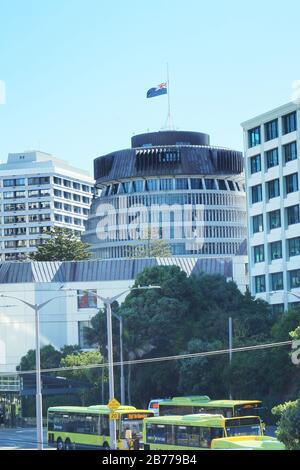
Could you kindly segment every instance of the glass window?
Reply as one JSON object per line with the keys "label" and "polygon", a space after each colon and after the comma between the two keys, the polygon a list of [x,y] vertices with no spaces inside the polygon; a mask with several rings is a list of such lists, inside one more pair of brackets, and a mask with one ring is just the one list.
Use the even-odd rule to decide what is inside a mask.
{"label": "glass window", "polygon": [[297,121],[296,112],[293,112],[289,114],[282,117],[282,128],[283,134],[286,134],[295,131],[297,128]]}
{"label": "glass window", "polygon": [[30,177],[32,178],[28,178],[28,185],[39,185],[39,177]]}
{"label": "glass window", "polygon": [[276,210],[268,213],[269,223],[269,228],[270,230],[281,227],[281,219],[280,210]]}
{"label": "glass window", "polygon": [[63,181],[63,185],[66,187],[71,187],[71,181],[64,179]]}
{"label": "glass window", "polygon": [[25,196],[25,191],[15,191],[15,195],[14,193],[15,198],[24,198]]}
{"label": "glass window", "polygon": [[270,243],[270,250],[271,260],[281,259],[282,257],[282,243],[281,241],[278,241]]}
{"label": "glass window", "polygon": [[133,191],[136,192],[143,192],[144,190],[144,180],[135,180],[137,181],[133,181]]}
{"label": "glass window", "polygon": [[61,178],[55,177],[54,178],[54,184],[62,185],[61,184]]}
{"label": "glass window", "polygon": [[213,179],[205,179],[205,185],[207,190],[213,190],[217,189],[216,186],[216,181]]}
{"label": "glass window", "polygon": [[89,291],[87,292],[80,290],[77,291],[78,309],[91,308],[97,308],[97,303],[96,290]]}
{"label": "glass window", "polygon": [[292,142],[288,144],[283,146],[283,150],[284,160],[286,163],[293,160],[297,159],[297,144],[296,142]]}
{"label": "glass window", "polygon": [[277,179],[267,182],[268,194],[269,199],[274,198],[280,196],[280,190],[279,179]]}
{"label": "glass window", "polygon": [[287,224],[290,225],[295,224],[300,222],[300,216],[299,209],[299,205],[295,205],[286,208],[287,218]]}
{"label": "glass window", "polygon": [[54,195],[58,197],[62,197],[62,191],[55,189],[54,190]]}
{"label": "glass window", "polygon": [[148,179],[150,180],[146,180],[146,191],[157,191],[158,187],[158,180],[156,179]]}
{"label": "glass window", "polygon": [[262,201],[262,185],[260,184],[255,186],[254,185],[251,189],[252,197],[252,204]]}
{"label": "glass window", "polygon": [[254,156],[250,158],[251,175],[252,174],[262,171],[261,170],[261,154]]}
{"label": "glass window", "polygon": [[264,245],[254,246],[254,263],[256,263],[263,262],[265,258],[264,255]]}
{"label": "glass window", "polygon": [[285,177],[286,190],[286,194],[292,193],[293,192],[298,191],[298,175],[299,174],[295,173]]}
{"label": "glass window", "polygon": [[296,288],[300,287],[300,269],[298,269],[289,272],[290,280],[290,287],[292,288]]}
{"label": "glass window", "polygon": [[278,147],[273,149],[266,152],[266,162],[267,168],[270,168],[278,165],[279,163]]}
{"label": "glass window", "polygon": [[178,190],[187,190],[188,188],[188,179],[184,178],[176,178],[175,181],[175,188]]}
{"label": "glass window", "polygon": [[71,193],[67,192],[64,192],[63,194],[65,199],[71,199]]}
{"label": "glass window", "polygon": [[261,144],[261,131],[259,126],[248,131],[248,144],[249,148],[253,147],[257,145]]}
{"label": "glass window", "polygon": [[263,223],[263,215],[261,214],[258,215],[253,217],[253,233],[263,232],[264,228]]}
{"label": "glass window", "polygon": [[219,190],[227,190],[227,188],[225,180],[219,179],[218,180]]}
{"label": "glass window", "polygon": [[91,322],[89,321],[79,321],[78,324],[78,339],[79,343],[78,343],[81,349],[87,349],[91,348],[96,347],[96,343],[92,345],[89,341],[88,343],[86,332],[86,328],[91,328]]}
{"label": "glass window", "polygon": [[[81,187],[79,183],[75,182],[73,182],[72,187],[73,185],[73,189],[80,190]],[[83,190],[84,192],[84,189]]]}
{"label": "glass window", "polygon": [[39,191],[38,189],[36,190],[29,190],[28,193],[28,197],[39,197]]}
{"label": "glass window", "polygon": [[160,182],[160,190],[172,190],[173,188],[173,179],[161,179]]}
{"label": "glass window", "polygon": [[234,186],[233,181],[229,180],[227,180],[229,188],[231,191],[235,191],[235,187]]}
{"label": "glass window", "polygon": [[198,178],[191,178],[191,189],[194,190],[199,190],[203,189],[203,186],[202,179]]}
{"label": "glass window", "polygon": [[288,252],[290,257],[300,255],[300,237],[295,237],[297,238],[288,239]]}
{"label": "glass window", "polygon": [[255,292],[257,293],[261,293],[266,291],[265,275],[258,275],[260,276],[255,276]]}
{"label": "glass window", "polygon": [[85,196],[82,196],[82,202],[86,204],[89,204],[90,202],[90,198]]}
{"label": "glass window", "polygon": [[274,139],[278,137],[278,120],[276,119],[265,124],[265,141],[268,141]]}

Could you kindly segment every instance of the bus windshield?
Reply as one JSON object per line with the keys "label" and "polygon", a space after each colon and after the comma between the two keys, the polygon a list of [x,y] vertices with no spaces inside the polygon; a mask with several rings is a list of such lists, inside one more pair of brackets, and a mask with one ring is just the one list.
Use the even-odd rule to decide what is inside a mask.
{"label": "bus windshield", "polygon": [[262,435],[261,424],[259,418],[253,417],[237,419],[227,419],[225,423],[226,431],[228,437],[239,436],[247,436],[254,435],[258,436]]}
{"label": "bus windshield", "polygon": [[120,438],[125,440],[126,436],[126,431],[130,430],[132,434],[132,437],[139,437],[139,439],[142,435],[143,427],[143,422],[144,418],[153,416],[153,413],[147,413],[149,414],[143,413],[130,413],[122,415],[121,424],[121,429]]}

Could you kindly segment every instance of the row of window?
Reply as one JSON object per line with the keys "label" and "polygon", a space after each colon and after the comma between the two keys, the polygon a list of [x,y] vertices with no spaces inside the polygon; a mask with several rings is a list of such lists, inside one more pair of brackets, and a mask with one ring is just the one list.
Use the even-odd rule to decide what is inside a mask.
{"label": "row of window", "polygon": [[32,222],[38,222],[49,221],[51,220],[51,216],[50,212],[45,214],[31,214],[27,216],[23,215],[19,216],[5,216],[4,219],[4,224],[14,224]]}
{"label": "row of window", "polygon": [[16,178],[4,179],[3,182],[3,187],[23,186],[28,185],[36,185],[40,186],[41,185],[50,184],[50,178],[49,176],[46,176],[42,177],[31,177],[27,179],[25,178]]}
{"label": "row of window", "polygon": [[[275,148],[265,152],[264,157],[264,166],[265,170],[279,165],[279,153],[278,148]],[[290,143],[283,146],[282,149],[283,163],[287,163],[296,159],[297,159],[297,144],[295,141]],[[262,171],[262,160],[261,153],[250,158],[250,170],[251,174],[252,174]]]}
{"label": "row of window", "polygon": [[37,190],[32,190],[24,191],[26,190],[18,191],[9,191],[3,192],[3,198],[6,199],[20,199],[24,198],[41,197],[47,197],[51,196],[51,189],[35,189]]}
{"label": "row of window", "polygon": [[54,184],[66,187],[75,189],[76,190],[80,190],[86,192],[92,192],[92,190],[93,188],[85,184],[81,184],[77,182],[72,181],[58,177],[54,177],[53,180]]}
{"label": "row of window", "polygon": [[51,226],[44,226],[42,227],[21,227],[5,228],[4,231],[4,237],[11,237],[22,236],[38,234],[46,234],[50,232]]}
{"label": "row of window", "polygon": [[89,209],[85,208],[83,208],[69,204],[64,204],[60,202],[56,201],[54,203],[54,208],[60,210],[68,211],[69,212],[73,212],[77,214],[89,215]]}
{"label": "row of window", "polygon": [[56,189],[54,189],[54,196],[61,198],[67,199],[68,200],[72,200],[77,202],[81,202],[86,204],[90,204],[91,199],[89,197],[67,192]]}
{"label": "row of window", "polygon": [[[294,173],[284,177],[284,191],[285,195],[298,191],[299,188],[298,183],[298,174]],[[266,197],[269,199],[280,196],[280,182],[279,178],[265,183],[266,191]],[[262,184],[258,184],[250,188],[251,194],[251,200],[252,204],[254,204],[263,201],[263,193]]]}
{"label": "row of window", "polygon": [[[278,273],[273,273],[269,275],[270,288],[268,289],[271,291],[275,291],[284,290],[283,272],[276,272]],[[298,288],[300,287],[300,269],[288,271],[288,277],[289,289]],[[255,289],[255,294],[266,292],[266,275],[260,275],[254,277]]]}
{"label": "row of window", "polygon": [[3,209],[4,212],[15,212],[20,211],[33,210],[50,209],[51,205],[50,201],[40,201],[38,202],[29,202],[28,204],[24,202],[20,203],[14,203],[4,204]]}
{"label": "row of window", "polygon": [[68,216],[64,216],[60,214],[55,213],[54,216],[54,220],[58,222],[63,222],[69,224],[73,224],[78,226],[82,226],[84,225],[84,221],[81,219],[80,219],[73,217]]}
{"label": "row of window", "polygon": [[43,239],[31,239],[29,240],[13,240],[5,241],[4,244],[4,248],[7,249],[12,249],[30,247],[35,247],[39,246],[43,244],[45,240]]}
{"label": "row of window", "polygon": [[[297,130],[297,118],[296,111],[288,114],[281,117],[282,123],[282,136]],[[264,138],[265,142],[275,139],[279,136],[278,123],[278,119],[274,119],[264,124]],[[262,131],[261,126],[256,126],[258,127],[253,128],[248,131],[248,147],[251,148],[262,143]]]}
{"label": "row of window", "polygon": [[[289,225],[300,223],[300,214],[299,205],[288,206],[290,207],[285,208],[285,225],[286,229]],[[267,229],[272,230],[278,228],[280,228],[282,224],[281,215],[280,209],[268,212],[267,212],[266,216],[267,220]],[[264,221],[263,214],[259,214],[252,217],[252,229],[253,233],[264,232]]]}
{"label": "row of window", "polygon": [[104,189],[102,193],[105,197],[120,194],[124,194],[156,191],[183,190],[209,190],[232,191],[243,191],[245,190],[244,186],[230,180],[202,178],[163,178],[159,179],[152,179],[131,181],[109,185]]}
{"label": "row of window", "polygon": [[[268,244],[269,259],[271,261],[281,259],[283,255],[282,252],[282,240],[273,242]],[[296,237],[287,240],[287,252],[289,257],[298,256],[300,255],[300,237]],[[253,247],[253,255],[254,263],[264,262],[266,257],[265,254],[265,249],[264,245],[258,245]]]}

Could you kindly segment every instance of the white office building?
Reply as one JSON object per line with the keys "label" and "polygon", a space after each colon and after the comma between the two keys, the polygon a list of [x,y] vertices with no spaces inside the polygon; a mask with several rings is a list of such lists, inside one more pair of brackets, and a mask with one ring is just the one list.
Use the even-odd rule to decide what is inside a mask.
{"label": "white office building", "polygon": [[300,104],[292,102],[242,123],[244,131],[246,184],[247,188],[248,230],[249,280],[251,293],[273,304],[273,312],[282,312],[292,305],[300,301],[300,232],[299,191],[300,161],[298,154],[300,147]]}
{"label": "white office building", "polygon": [[88,216],[93,194],[94,181],[86,171],[71,166],[68,162],[56,158],[49,154],[38,151],[31,151],[20,153],[13,153],[8,155],[7,163],[0,165],[0,231],[1,257],[2,261],[17,260],[22,260],[49,236],[48,231],[55,226],[69,228],[79,235],[84,231],[84,223]]}

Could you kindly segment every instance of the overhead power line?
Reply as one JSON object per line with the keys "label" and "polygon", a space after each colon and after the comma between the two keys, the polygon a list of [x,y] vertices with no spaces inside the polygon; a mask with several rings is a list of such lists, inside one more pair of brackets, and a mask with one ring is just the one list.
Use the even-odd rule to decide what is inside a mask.
{"label": "overhead power line", "polygon": [[[246,346],[232,349],[226,349],[202,352],[182,354],[178,355],[157,357],[142,359],[138,359],[120,362],[114,362],[113,366],[128,365],[154,363],[178,360],[191,359],[201,357],[205,357],[229,354],[230,350],[233,353],[248,351],[260,350],[292,345],[293,341],[284,341],[250,346]],[[109,363],[104,363],[100,364],[91,364],[80,366],[62,367],[56,368],[42,369],[41,373],[59,372],[66,371],[75,371],[85,369],[92,369],[108,367]],[[2,372],[1,371],[0,376],[15,375],[21,375],[32,374],[37,371],[34,369],[28,371]]]}

